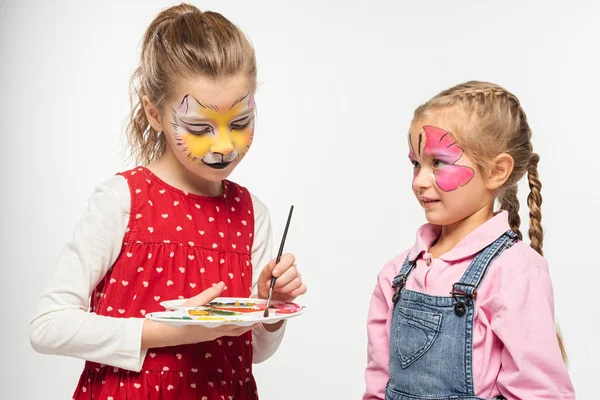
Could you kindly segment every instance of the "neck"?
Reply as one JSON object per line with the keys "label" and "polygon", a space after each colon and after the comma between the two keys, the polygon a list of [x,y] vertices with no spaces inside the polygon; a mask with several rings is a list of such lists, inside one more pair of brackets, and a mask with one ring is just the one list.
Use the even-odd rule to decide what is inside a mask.
{"label": "neck", "polygon": [[464,219],[452,224],[442,226],[439,238],[429,250],[433,257],[436,258],[449,251],[457,245],[468,235],[478,227],[486,222],[493,217],[493,203],[482,208],[473,214]]}
{"label": "neck", "polygon": [[160,158],[147,167],[162,180],[174,187],[183,191],[204,196],[218,196],[222,194],[222,182],[213,182],[202,178],[188,170],[176,157],[167,144],[165,152]]}

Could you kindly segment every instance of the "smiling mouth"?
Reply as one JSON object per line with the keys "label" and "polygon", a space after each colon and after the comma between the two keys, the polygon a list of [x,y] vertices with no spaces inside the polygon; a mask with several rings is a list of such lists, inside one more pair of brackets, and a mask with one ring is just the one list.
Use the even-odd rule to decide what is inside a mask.
{"label": "smiling mouth", "polygon": [[435,204],[440,202],[440,200],[434,199],[429,199],[421,198],[419,200],[422,206],[425,207],[433,206]]}
{"label": "smiling mouth", "polygon": [[211,163],[207,163],[203,161],[204,164],[214,169],[223,169],[230,165],[232,162]]}

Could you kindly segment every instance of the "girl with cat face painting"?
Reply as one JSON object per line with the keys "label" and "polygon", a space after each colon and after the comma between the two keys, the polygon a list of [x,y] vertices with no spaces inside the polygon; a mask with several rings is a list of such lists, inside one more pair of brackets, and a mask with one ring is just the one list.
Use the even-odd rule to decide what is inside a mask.
{"label": "girl with cat face painting", "polygon": [[277,277],[273,300],[291,301],[306,291],[292,254],[284,254],[277,266],[271,258],[271,231],[269,214],[263,203],[246,189],[226,179],[248,153],[254,135],[256,71],[255,50],[240,30],[217,12],[204,12],[184,3],[161,12],[149,26],[144,38],[140,65],[132,80],[134,107],[127,133],[131,148],[141,166],[118,174],[97,187],[71,241],[61,253],[53,279],[42,297],[30,326],[31,343],[38,352],[71,356],[87,360],[73,399],[258,399],[252,364],[267,360],[278,348],[285,330],[284,322],[243,328],[232,326],[209,328],[198,326],[173,327],[143,318],[147,313],[164,310],[159,302],[176,298],[189,298],[188,305],[204,305],[218,296],[267,298],[272,275]]}
{"label": "girl with cat face painting", "polygon": [[[418,230],[414,245],[384,266],[372,296],[368,320],[368,358],[365,399],[407,400],[444,399],[574,399],[575,395],[565,364],[566,356],[554,322],[554,299],[547,263],[542,254],[543,231],[541,225],[541,185],[537,169],[539,156],[533,152],[530,127],[517,97],[497,85],[483,82],[467,82],[444,91],[416,109],[408,137],[409,158],[414,168],[412,189],[429,222]],[[529,230],[530,246],[522,241],[517,193],[518,183],[527,172],[530,190],[527,201],[530,212]],[[494,211],[495,200],[499,200],[500,210]]]}

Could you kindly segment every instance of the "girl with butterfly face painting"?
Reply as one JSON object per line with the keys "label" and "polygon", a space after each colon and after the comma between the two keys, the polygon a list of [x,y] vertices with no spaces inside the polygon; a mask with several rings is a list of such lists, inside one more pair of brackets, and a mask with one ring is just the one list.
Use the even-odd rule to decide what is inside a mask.
{"label": "girl with butterfly face painting", "polygon": [[267,298],[272,276],[277,277],[273,300],[290,301],[307,291],[291,254],[283,255],[278,265],[271,258],[271,229],[268,211],[262,203],[246,189],[226,179],[246,155],[254,138],[256,65],[254,49],[240,30],[217,12],[204,12],[184,3],[161,12],[148,28],[143,42],[140,66],[132,79],[134,107],[128,131],[131,148],[142,166],[120,173],[97,187],[72,240],[62,253],[50,285],[42,297],[30,326],[32,346],[39,352],[71,356],[87,360],[73,399],[258,399],[252,364],[266,360],[277,350],[286,328],[282,322],[244,327],[225,325],[215,328],[196,326],[175,327],[143,318],[147,313],[164,310],[161,301],[186,297],[188,306],[203,305],[217,297]]}
{"label": "girl with butterfly face painting", "polygon": [[[555,328],[553,291],[546,261],[542,256],[541,185],[537,170],[539,156],[533,152],[530,129],[524,112],[515,96],[497,85],[483,82],[467,82],[444,91],[416,109],[408,137],[409,158],[414,168],[412,189],[429,223],[420,228],[412,247],[385,265],[378,278],[371,302],[368,320],[368,358],[365,399],[407,400],[428,399],[575,399],[574,391],[567,372],[562,341]],[[529,232],[530,246],[522,242],[517,194],[517,184],[526,173],[531,191],[527,200],[530,212]],[[493,211],[497,199],[501,210]]]}

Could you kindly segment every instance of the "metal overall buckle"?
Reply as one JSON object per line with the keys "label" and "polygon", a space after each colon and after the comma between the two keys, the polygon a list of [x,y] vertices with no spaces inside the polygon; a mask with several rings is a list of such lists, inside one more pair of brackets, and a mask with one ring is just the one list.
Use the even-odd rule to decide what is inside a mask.
{"label": "metal overall buckle", "polygon": [[393,303],[397,302],[400,296],[400,292],[402,288],[406,283],[407,278],[406,274],[402,274],[401,276],[400,274],[401,280],[401,281],[397,283],[392,283],[392,287],[394,290],[394,294],[392,298]]}
{"label": "metal overall buckle", "polygon": [[[466,313],[467,307],[472,301],[476,296],[477,293],[475,285],[467,284],[458,282],[453,284],[452,292],[450,293],[456,302],[454,308],[454,310],[457,316],[462,316]],[[456,285],[461,285],[471,287],[473,288],[473,292],[474,293],[470,294],[457,290]],[[458,295],[467,297],[465,301],[463,301],[457,297]]]}

